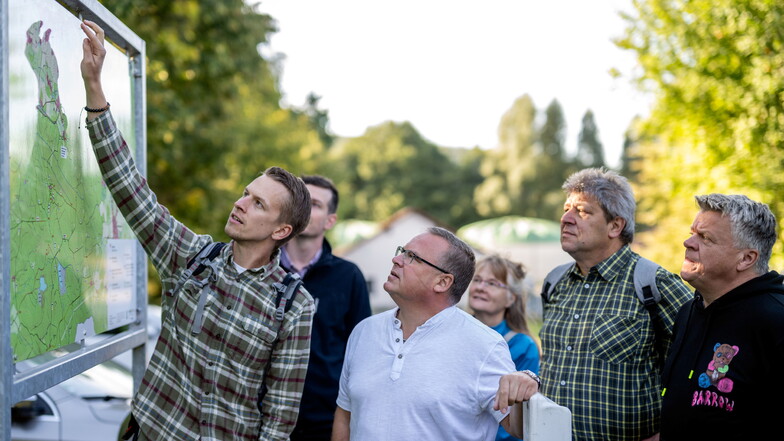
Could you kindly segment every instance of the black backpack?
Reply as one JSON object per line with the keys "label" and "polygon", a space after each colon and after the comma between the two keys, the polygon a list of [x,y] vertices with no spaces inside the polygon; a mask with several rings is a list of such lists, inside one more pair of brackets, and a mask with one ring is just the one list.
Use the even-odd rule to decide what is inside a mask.
{"label": "black backpack", "polygon": [[[205,279],[200,283],[200,287],[204,288],[210,280],[214,281],[215,270],[213,259],[219,255],[226,244],[222,242],[214,242],[207,245],[194,257],[189,260],[185,271],[180,279],[179,283],[172,292],[177,292],[188,279],[195,275],[199,275],[208,266],[213,267],[213,276],[209,279]],[[301,277],[296,273],[287,272],[282,283],[277,281],[273,286],[277,292],[276,301],[277,308],[274,316],[277,321],[281,322],[286,312],[290,310],[292,304],[291,300],[302,283]],[[203,304],[206,299],[208,291],[203,290],[199,302],[199,309],[203,309]],[[201,320],[200,311],[196,311],[199,321]]]}

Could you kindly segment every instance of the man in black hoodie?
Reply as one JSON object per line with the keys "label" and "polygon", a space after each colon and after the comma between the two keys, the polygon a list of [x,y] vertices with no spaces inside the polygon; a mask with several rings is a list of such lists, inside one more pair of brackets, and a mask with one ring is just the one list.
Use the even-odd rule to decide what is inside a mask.
{"label": "man in black hoodie", "polygon": [[784,367],[784,277],[767,267],[776,238],[776,220],[768,206],[741,195],[710,194],[695,197],[700,209],[691,228],[691,235],[684,243],[686,250],[680,276],[696,289],[695,297],[680,310],[675,322],[674,339],[663,372],[663,392],[661,441],[706,439],[739,440],[781,439],[781,423],[784,398],[784,379],[780,373]]}

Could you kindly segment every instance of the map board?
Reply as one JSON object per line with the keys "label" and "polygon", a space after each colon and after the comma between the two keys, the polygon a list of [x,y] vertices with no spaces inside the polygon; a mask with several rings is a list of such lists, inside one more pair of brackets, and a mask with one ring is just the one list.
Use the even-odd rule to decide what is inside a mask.
{"label": "map board", "polygon": [[[15,363],[136,321],[137,269],[136,240],[104,186],[84,125],[85,92],[80,72],[83,34],[77,17],[52,0],[8,0],[9,94],[10,265],[10,339]],[[127,54],[107,42],[107,55],[103,73],[105,92],[111,103],[113,115],[122,133],[133,134],[132,83]],[[133,151],[133,136],[126,136]]]}

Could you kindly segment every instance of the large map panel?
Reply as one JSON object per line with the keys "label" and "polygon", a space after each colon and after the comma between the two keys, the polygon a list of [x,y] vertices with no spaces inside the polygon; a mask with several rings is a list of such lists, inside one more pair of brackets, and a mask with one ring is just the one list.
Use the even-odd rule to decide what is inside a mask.
{"label": "large map panel", "polygon": [[[9,0],[10,140],[9,164],[10,174],[10,241],[11,339],[15,360],[20,361],[132,322],[136,320],[135,239],[104,186],[91,148],[82,113],[85,97],[79,66],[81,60],[83,35],[77,18],[53,0]],[[112,113],[129,142],[133,143],[132,88],[128,57],[121,51],[107,43],[108,52],[103,75],[106,93],[112,105]]]}

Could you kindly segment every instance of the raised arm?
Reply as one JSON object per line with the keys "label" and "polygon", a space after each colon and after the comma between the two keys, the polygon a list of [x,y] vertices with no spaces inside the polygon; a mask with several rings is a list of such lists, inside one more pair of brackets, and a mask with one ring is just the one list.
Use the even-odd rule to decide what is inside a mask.
{"label": "raised arm", "polygon": [[[105,97],[101,82],[101,73],[106,54],[106,50],[104,46],[104,41],[105,35],[103,29],[95,23],[87,20],[81,23],[81,27],[86,36],[83,42],[83,58],[80,66],[86,93],[86,107],[95,110],[108,108],[108,103]],[[99,116],[103,111],[95,112],[87,111],[87,118],[89,122]]]}

